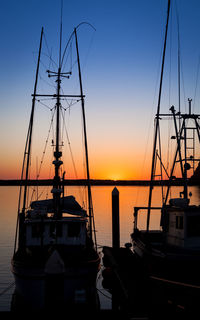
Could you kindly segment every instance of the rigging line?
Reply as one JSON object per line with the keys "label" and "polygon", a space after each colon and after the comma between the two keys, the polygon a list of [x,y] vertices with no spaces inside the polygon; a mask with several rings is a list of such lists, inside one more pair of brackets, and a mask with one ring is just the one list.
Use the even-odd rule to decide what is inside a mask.
{"label": "rigging line", "polygon": [[50,133],[52,129],[53,125],[53,121],[56,109],[54,107],[53,113],[51,119],[50,126],[48,131],[47,138],[45,142],[44,150],[42,156],[40,163],[39,170],[38,169],[37,181],[40,175],[42,164],[43,164],[44,158],[46,151],[47,146],[49,139]]}
{"label": "rigging line", "polygon": [[61,7],[60,22],[60,41],[59,56],[59,68],[61,68],[61,58],[62,44],[62,23],[63,9],[63,0],[61,0]]}
{"label": "rigging line", "polygon": [[[62,97],[64,98],[59,99],[65,101],[68,105],[68,107],[64,108],[62,105],[61,108],[62,108],[66,111],[68,108],[70,112],[71,105],[72,106],[76,104],[81,101],[81,97],[80,99],[76,99],[72,98],[73,99],[67,99],[66,97]],[[61,87],[61,90],[64,96],[64,91]]]}
{"label": "rigging line", "polygon": [[72,72],[72,42],[73,38],[70,43],[70,46],[66,59],[65,58],[65,63],[62,69],[65,70],[66,65],[68,60],[69,55],[70,57],[70,70],[68,71]]}
{"label": "rigging line", "polygon": [[46,53],[46,57],[47,55],[48,57],[53,64],[54,64],[55,68],[53,66],[54,70],[55,71],[56,71],[58,67],[57,63],[51,58],[52,52],[50,52],[47,41],[46,36],[44,31],[44,38],[48,53],[49,53],[49,57]]}
{"label": "rigging line", "polygon": [[71,71],[77,63],[77,60],[75,60],[73,64],[71,66]]}
{"label": "rigging line", "polygon": [[[87,65],[88,58],[92,47],[92,45],[94,41],[94,37],[95,33],[93,33],[91,38],[90,41],[87,52],[85,58],[85,60],[82,65],[82,71],[85,70],[85,69]],[[71,49],[68,54],[68,57],[71,52],[71,71],[70,69],[71,73],[77,63],[78,62],[77,59],[75,60],[73,64],[72,63],[72,41],[70,44],[70,49]],[[63,68],[64,69],[67,62],[67,59]],[[95,31],[97,30],[95,29],[94,29]],[[72,40],[73,42],[73,39]]]}
{"label": "rigging line", "polygon": [[[47,186],[46,187],[46,199],[48,199],[49,188],[51,187]],[[52,167],[51,165],[49,168],[49,173],[48,177],[50,180],[51,175]],[[54,158],[53,154],[52,153],[51,162],[52,163]],[[42,193],[39,195],[39,199],[41,197]],[[45,190],[45,188],[43,191],[44,194]]]}
{"label": "rigging line", "polygon": [[[42,77],[40,72],[39,71],[39,75],[38,75],[40,79],[41,80],[45,83],[50,87],[55,89],[56,88],[55,84],[52,83],[54,82],[51,83],[46,80],[43,76]],[[47,69],[45,65],[42,63],[42,64],[46,71],[46,69]]]}
{"label": "rigging line", "polygon": [[[40,63],[41,61],[41,64],[44,68],[46,71],[48,68],[48,67],[41,59]],[[43,53],[41,54],[44,55],[46,55],[49,59],[49,56]]]}
{"label": "rigging line", "polygon": [[[53,88],[54,88],[55,91],[56,87],[56,86],[54,82],[50,77],[49,80],[50,78],[50,82],[48,81],[44,78],[43,79],[43,75],[42,77],[39,71],[39,76],[41,80],[49,86]],[[44,65],[43,61],[42,64],[45,70],[47,71],[47,69],[46,65]]]}
{"label": "rigging line", "polygon": [[[53,122],[52,124],[52,129],[53,127],[52,131],[52,146],[54,146],[55,137],[54,136],[55,128],[53,126],[54,124]],[[56,111],[56,108],[55,109]],[[51,166],[50,165],[50,167],[51,167]]]}
{"label": "rigging line", "polygon": [[[181,94],[180,90],[181,84],[181,63],[180,46],[180,34],[179,21],[179,17],[177,5],[177,3],[175,0],[175,5],[176,17],[177,25],[178,47],[178,100],[179,114],[181,111]],[[180,130],[181,124],[180,117],[179,118],[179,132]]]}
{"label": "rigging line", "polygon": [[[108,299],[112,300],[112,296],[109,296],[102,291],[102,289],[97,288],[97,291]],[[105,290],[105,289],[104,288],[104,290]],[[108,293],[109,293],[109,292],[108,291]]]}
{"label": "rigging line", "polygon": [[[153,98],[151,109],[151,116],[148,118],[151,119],[153,118],[153,112],[155,103],[156,95],[158,87],[159,79],[160,68],[162,57],[162,48],[160,49],[159,62],[157,68],[157,70],[155,82],[155,86]],[[145,151],[142,165],[140,173],[140,176],[144,171],[145,164],[147,157],[147,152],[149,144],[150,136],[152,135],[150,135],[152,120],[149,120],[147,133],[146,138],[145,147]],[[135,200],[136,205],[137,205],[140,191],[140,188],[137,188],[137,192]]]}
{"label": "rigging line", "polygon": [[91,37],[87,52],[85,58],[85,60],[83,64],[82,69],[83,70],[86,68],[89,56],[92,46],[94,42],[94,38],[95,34],[93,31],[92,37]]}
{"label": "rigging line", "polygon": [[41,76],[40,72],[39,74],[40,80],[41,80],[49,86],[55,89],[57,87],[52,83],[54,82],[51,83],[49,82]]}
{"label": "rigging line", "polygon": [[170,10],[170,0],[168,0],[167,17],[165,32],[165,37],[164,42],[163,53],[161,70],[160,81],[159,91],[158,100],[157,110],[156,119],[156,123],[154,139],[153,154],[152,158],[151,173],[151,180],[149,192],[148,208],[147,217],[147,226],[146,228],[148,233],[149,229],[150,218],[150,214],[151,208],[150,210],[152,198],[153,182],[154,177],[153,176],[155,169],[155,153],[156,149],[158,132],[159,128],[159,121],[160,107],[162,88],[163,78],[165,59],[166,47],[167,41],[168,25]]}
{"label": "rigging line", "polygon": [[51,111],[55,108],[55,106],[52,108],[51,108],[47,105],[42,102],[40,101],[42,100],[36,99],[36,101],[42,105],[47,108]]}
{"label": "rigging line", "polygon": [[[55,114],[55,110],[54,108],[50,123],[50,125],[47,136],[45,143],[44,150],[42,154],[42,155],[40,163],[39,169],[37,173],[36,180],[38,181],[41,171],[44,160],[44,158],[46,151],[47,146],[49,139],[50,134],[53,124],[53,119]],[[35,190],[38,186],[37,184],[36,188],[34,188],[32,192],[31,201],[32,201],[34,193],[37,191]],[[42,191],[38,197],[38,201],[40,198],[43,193]]]}
{"label": "rigging line", "polygon": [[[65,101],[68,105],[68,107],[63,107],[62,105],[62,108],[66,111],[68,109],[69,109],[76,104],[82,100],[80,99],[76,100],[78,99],[73,99],[61,98],[63,99],[59,99]],[[68,102],[69,101],[71,102]]]}
{"label": "rigging line", "polygon": [[[29,206],[28,205],[29,202],[30,190],[32,188],[28,187],[27,190],[27,195],[26,199],[25,208],[26,210]],[[32,167],[32,156],[30,153],[30,167],[29,171],[28,180],[30,180]]]}
{"label": "rigging line", "polygon": [[199,74],[200,62],[200,56],[199,54],[198,62],[197,73],[196,78],[196,82],[194,94],[193,109],[195,108],[196,99],[196,95],[198,83]]}
{"label": "rigging line", "polygon": [[[26,166],[26,176],[25,174],[26,181],[28,181],[30,174],[29,166],[30,164],[31,155],[32,139],[33,122],[34,118],[35,108],[35,101],[37,88],[38,80],[39,68],[40,64],[40,60],[42,45],[43,31],[43,27],[42,27],[40,39],[40,43],[39,47],[38,58],[37,64],[35,81],[34,88],[34,93],[32,101],[32,107],[31,112],[29,129],[28,144],[28,148]],[[24,220],[25,216],[25,211],[27,196],[27,184],[25,184],[24,189],[23,203],[22,212],[22,221]],[[19,246],[21,245],[22,241],[21,235],[19,235]]]}
{"label": "rigging line", "polygon": [[62,57],[61,64],[61,68],[62,68],[63,63],[67,48],[68,48],[68,46],[70,43],[74,34],[74,31],[73,31],[70,36],[64,50]]}
{"label": "rigging line", "polygon": [[[44,52],[40,54],[46,57],[51,61],[52,65],[52,66],[55,65],[53,68],[55,69],[53,70],[57,70],[54,68],[57,68],[57,63],[53,60],[51,56],[46,53],[45,54]],[[46,70],[46,67],[44,63],[43,64],[43,65],[45,68]]]}
{"label": "rigging line", "polygon": [[95,27],[91,24],[85,21],[84,21],[80,23],[76,26],[75,30],[76,29],[77,30],[80,26],[84,24],[88,25],[93,29],[95,30],[93,31],[96,31]]}
{"label": "rigging line", "polygon": [[63,98],[59,100],[61,100],[66,101],[68,105],[68,107],[66,107],[66,108],[62,106],[62,107],[66,112],[66,110],[72,108],[70,107],[76,104],[81,101],[81,99],[77,100],[78,99],[71,99],[69,100],[72,102],[68,103],[68,101],[69,99],[65,98]]}
{"label": "rigging line", "polygon": [[[78,175],[75,163],[73,154],[70,141],[69,136],[66,125],[65,121],[65,117],[63,113],[67,110],[64,110],[64,112],[61,108],[61,113],[63,120],[63,132],[65,128],[65,132],[67,139],[68,145],[71,157],[73,168],[76,180],[77,178],[78,180]],[[79,194],[80,200],[81,198],[82,203],[84,203],[83,195],[82,194],[80,188],[78,188]]]}
{"label": "rigging line", "polygon": [[[52,48],[51,51],[49,59],[49,63],[48,70],[49,70],[53,69],[51,67],[52,65],[51,61],[52,53]],[[55,70],[53,70],[53,71],[54,71]]]}
{"label": "rigging line", "polygon": [[30,199],[30,204],[32,202],[34,195],[36,192],[36,188],[34,187],[32,191],[32,193]]}
{"label": "rigging line", "polygon": [[78,25],[76,26],[78,27],[75,27],[69,38],[69,39],[65,47],[62,57],[61,64],[61,69],[63,64],[65,54],[70,42],[72,38],[75,34],[75,30],[77,30],[80,26],[84,24],[88,25],[96,31],[96,30],[93,25],[87,22],[82,22]]}
{"label": "rigging line", "polygon": [[63,126],[65,130],[66,135],[69,149],[71,155],[73,167],[76,178],[77,180],[78,178],[78,176],[76,168],[74,159],[71,146],[69,137],[64,119],[63,111],[61,108],[61,113],[63,120]]}
{"label": "rigging line", "polygon": [[[81,143],[82,147],[82,156],[83,172],[84,177],[85,181],[87,179],[87,175],[86,164],[84,153],[84,133],[83,122],[83,118],[81,117],[82,128],[81,132],[82,144]],[[83,186],[83,190],[85,201],[85,207],[86,209],[90,206],[89,205],[87,194],[87,186]]]}
{"label": "rigging line", "polygon": [[171,160],[170,153],[171,153],[170,150],[171,142],[170,144],[171,138],[170,139],[171,135],[171,132],[172,128],[171,121],[168,121],[168,135],[167,150],[167,161],[166,170],[168,170],[170,166],[169,163],[170,165],[170,158]]}
{"label": "rigging line", "polygon": [[[85,156],[87,173],[87,180],[88,200],[89,208],[88,206],[89,216],[89,234],[92,241],[93,239],[93,235],[91,234],[94,234],[95,246],[97,251],[96,235],[93,213],[92,203],[92,197],[90,180],[89,163],[88,151],[87,134],[85,116],[85,110],[84,103],[83,88],[82,83],[81,68],[80,63],[79,52],[78,43],[77,32],[76,28],[74,29],[76,44],[76,49],[78,65],[78,69],[79,81],[80,89],[81,101],[82,115],[84,132],[84,136]],[[93,223],[93,231],[92,228],[92,221]]]}
{"label": "rigging line", "polygon": [[0,291],[0,296],[4,295],[7,291],[8,291],[15,285],[15,281],[14,281],[8,285],[1,293]]}
{"label": "rigging line", "polygon": [[70,72],[72,72],[72,41],[70,45],[71,48],[70,53],[71,51],[70,60],[70,65],[71,69],[70,67]]}
{"label": "rigging line", "polygon": [[[160,159],[160,169],[161,181],[163,180],[163,176],[162,163],[163,163],[162,160],[161,144],[161,136],[160,127],[160,123],[159,126],[158,137],[159,147],[159,151],[158,156]],[[164,189],[163,183],[161,183],[162,199],[162,205],[164,202],[164,191],[163,187]]]}
{"label": "rigging line", "polygon": [[[53,100],[51,101],[56,100],[56,97],[53,97],[53,96],[49,98],[42,98],[42,97],[38,100],[43,101],[50,101]],[[52,109],[53,109],[53,108],[52,107]]]}
{"label": "rigging line", "polygon": [[[21,183],[20,186],[19,192],[18,203],[17,218],[15,234],[14,249],[14,253],[15,253],[17,242],[18,236],[19,222],[19,218],[21,206],[22,196],[23,185]],[[28,145],[30,132],[31,126],[29,121],[29,125],[26,140],[24,151],[24,155],[23,160],[21,174],[21,181],[23,180],[25,172],[25,165],[27,157],[28,149]]]}
{"label": "rigging line", "polygon": [[[69,110],[72,105],[72,102],[74,99],[72,98],[73,99],[68,99],[65,97],[61,99],[65,101],[66,101],[68,105],[68,106],[67,110],[69,107]],[[64,91],[62,87],[61,86],[61,90],[64,96]],[[68,103],[68,100],[71,101],[71,103]],[[79,101],[81,100],[80,98]],[[65,109],[65,108],[64,107],[64,109]]]}
{"label": "rigging line", "polygon": [[[169,61],[170,59],[169,64],[169,99],[168,103],[170,108],[171,104],[171,74],[172,58],[172,23],[173,19],[171,18],[170,23],[170,35],[169,48],[170,46],[169,51]],[[172,12],[174,11],[171,11],[171,16],[172,18]]]}
{"label": "rigging line", "polygon": [[[38,75],[40,79],[41,80],[45,82],[47,84],[55,89],[56,88],[54,84],[53,85],[53,81],[51,84],[41,76],[40,72],[39,70]],[[45,70],[46,70],[48,69],[46,65],[44,64],[42,60],[40,60],[40,64],[42,65]],[[35,52],[33,52],[33,57],[35,64],[36,62],[35,55],[34,57]],[[49,58],[49,56],[43,53],[40,54],[46,56]],[[52,79],[51,80],[52,82]]]}
{"label": "rigging line", "polygon": [[182,60],[180,59],[181,74],[182,78],[182,84],[184,97],[185,111],[186,113],[187,108],[186,104],[186,100],[185,87],[184,82],[183,71]]}
{"label": "rigging line", "polygon": [[[62,117],[63,119],[62,131],[61,138],[61,146],[64,146],[64,124],[65,120],[64,122],[64,116]],[[61,115],[64,109],[62,106],[63,105],[60,105],[61,109],[60,107],[61,111]]]}

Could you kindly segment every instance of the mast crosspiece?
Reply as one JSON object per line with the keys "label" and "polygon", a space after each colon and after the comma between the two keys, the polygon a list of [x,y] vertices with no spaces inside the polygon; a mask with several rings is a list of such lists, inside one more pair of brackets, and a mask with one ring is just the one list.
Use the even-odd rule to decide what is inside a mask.
{"label": "mast crosspiece", "polygon": [[[70,77],[71,74],[72,76],[72,72],[70,71],[68,72],[60,72],[60,77],[66,78],[69,79]],[[48,74],[49,79],[51,77],[58,77],[58,72],[50,71],[52,70],[48,70],[46,71]]]}
{"label": "mast crosspiece", "polygon": [[[53,195],[54,211],[54,217],[56,221],[62,218],[62,210],[61,195],[63,192],[62,179],[65,179],[61,175],[60,168],[63,163],[61,159],[62,155],[61,147],[63,146],[60,135],[60,125],[61,109],[67,110],[61,106],[61,100],[66,98],[75,99],[77,102],[81,100],[84,135],[85,155],[87,177],[88,199],[89,223],[88,234],[92,244],[93,236],[96,248],[97,248],[96,239],[92,199],[89,166],[88,148],[86,126],[85,111],[84,100],[85,96],[83,92],[80,62],[78,46],[77,30],[83,23],[80,24],[74,29],[66,46],[62,54],[61,50],[62,48],[61,44],[62,38],[62,23],[61,21],[60,32],[60,44],[58,70],[57,71],[47,70],[48,77],[54,77],[56,84],[56,92],[53,94],[38,94],[36,91],[39,69],[40,55],[42,42],[43,28],[41,35],[37,69],[34,92],[32,95],[32,109],[30,125],[29,126],[26,147],[24,154],[24,160],[22,178],[25,174],[27,181],[29,178],[29,168],[32,132],[33,118],[35,103],[37,97],[44,97],[57,100],[54,107],[56,118],[56,130],[55,139],[52,144],[54,148],[54,161],[53,159],[54,170],[53,187],[51,191]],[[62,71],[64,57],[68,46],[74,35],[75,39],[78,70],[80,89],[80,94],[61,94],[61,83],[63,78],[69,79],[72,74],[72,71],[66,72]],[[22,210],[20,204],[22,191],[20,191],[19,202],[18,219],[16,231],[16,240],[18,233],[19,225],[23,225],[25,217],[27,196],[27,190],[28,182],[24,188]],[[19,245],[23,243],[23,239],[18,239]],[[84,23],[89,25],[88,23]]]}

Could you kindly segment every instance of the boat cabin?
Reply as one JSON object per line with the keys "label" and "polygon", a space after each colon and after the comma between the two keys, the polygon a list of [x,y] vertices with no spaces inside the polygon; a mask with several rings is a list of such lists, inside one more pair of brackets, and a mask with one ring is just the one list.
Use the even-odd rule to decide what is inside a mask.
{"label": "boat cabin", "polygon": [[86,241],[86,227],[87,219],[78,217],[66,217],[61,220],[54,220],[50,218],[41,220],[42,219],[27,220],[25,221],[26,229],[26,247],[33,246],[46,246],[55,243],[61,245],[85,245]]}
{"label": "boat cabin", "polygon": [[191,249],[200,249],[200,206],[188,206],[188,203],[185,202],[185,199],[179,199],[171,199],[169,203],[170,204],[165,207],[164,212],[165,219],[162,226],[165,233],[165,239],[167,244],[173,246]]}
{"label": "boat cabin", "polygon": [[75,246],[73,245],[84,246],[86,242],[87,223],[88,221],[86,213],[80,206],[76,201],[74,197],[70,196],[64,198],[62,209],[61,218],[55,219],[53,212],[53,200],[51,199],[44,200],[32,202],[31,206],[31,210],[28,211],[24,224],[25,224],[26,245],[27,247],[34,246],[47,246],[55,243],[59,245],[64,245]]}

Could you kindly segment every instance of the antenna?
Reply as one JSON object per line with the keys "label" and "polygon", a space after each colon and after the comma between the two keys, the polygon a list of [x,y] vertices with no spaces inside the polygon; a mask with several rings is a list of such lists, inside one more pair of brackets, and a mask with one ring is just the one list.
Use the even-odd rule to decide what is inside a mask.
{"label": "antenna", "polygon": [[[179,112],[179,116],[181,112],[181,99],[180,90],[180,86],[181,78],[180,80],[181,67],[180,50],[180,33],[179,22],[179,18],[177,6],[176,4],[176,13],[177,25],[178,41],[178,98]],[[180,133],[181,124],[180,119],[180,115],[179,117],[179,131]]]}
{"label": "antenna", "polygon": [[61,0],[61,9],[60,24],[60,41],[59,56],[59,69],[61,66],[61,56],[62,42],[62,22],[63,8],[63,0]]}
{"label": "antenna", "polygon": [[156,168],[156,152],[157,140],[159,136],[159,125],[160,107],[162,88],[163,76],[165,60],[166,47],[167,41],[168,26],[170,11],[170,0],[168,0],[167,17],[166,25],[165,30],[165,35],[163,51],[162,62],[161,68],[160,83],[159,92],[157,109],[156,118],[156,123],[155,128],[154,139],[153,154],[152,159],[151,176],[149,194],[148,206],[147,219],[147,232],[149,232],[150,217],[151,205],[152,196],[153,184],[154,176]]}

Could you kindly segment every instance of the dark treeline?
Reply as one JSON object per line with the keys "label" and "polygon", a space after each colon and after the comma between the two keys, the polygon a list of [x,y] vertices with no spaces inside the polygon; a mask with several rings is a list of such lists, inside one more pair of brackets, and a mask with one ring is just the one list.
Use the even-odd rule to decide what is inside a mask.
{"label": "dark treeline", "polygon": [[[149,186],[150,184],[150,180],[105,180],[91,179],[90,182],[92,186]],[[169,184],[173,186],[179,186],[183,185],[183,180],[181,179],[170,180],[157,180],[153,181],[153,185],[158,186],[164,185],[165,186],[169,185]],[[46,179],[41,179],[39,180],[29,180],[27,181],[27,185],[36,186],[49,186],[53,184],[53,180],[52,179],[44,180]],[[87,180],[85,179],[73,179],[71,180],[66,180],[64,181],[64,185],[69,186],[87,186],[88,184]],[[0,186],[16,186],[25,185],[26,181],[24,180],[0,180]],[[196,180],[194,181],[189,179],[188,184],[191,185],[200,185],[200,181]]]}

